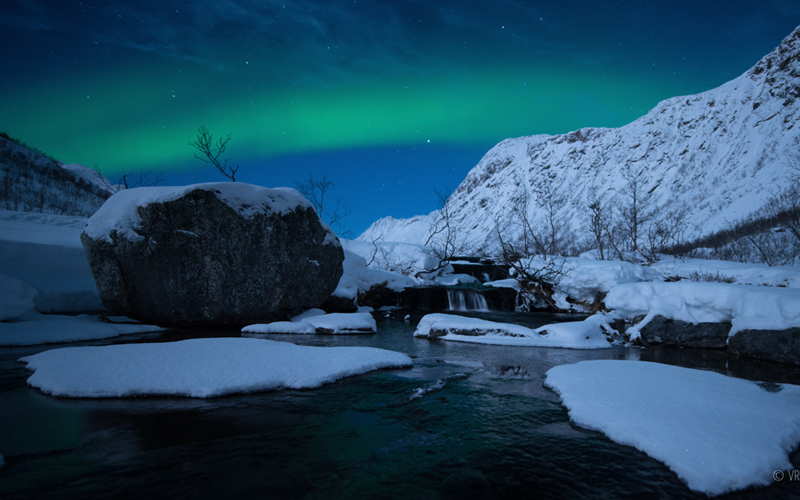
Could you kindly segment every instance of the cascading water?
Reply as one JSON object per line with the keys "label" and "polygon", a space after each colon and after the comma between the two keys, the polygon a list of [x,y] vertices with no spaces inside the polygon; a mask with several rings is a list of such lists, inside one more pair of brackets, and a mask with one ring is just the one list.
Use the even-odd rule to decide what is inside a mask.
{"label": "cascading water", "polygon": [[456,311],[487,311],[489,310],[487,302],[482,294],[474,290],[452,289],[454,290],[447,290],[448,304],[448,309]]}

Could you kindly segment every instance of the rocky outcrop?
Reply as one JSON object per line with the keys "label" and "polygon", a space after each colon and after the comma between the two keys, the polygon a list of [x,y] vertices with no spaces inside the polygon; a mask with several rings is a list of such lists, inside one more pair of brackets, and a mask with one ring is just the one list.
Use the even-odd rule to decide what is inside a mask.
{"label": "rocky outcrop", "polygon": [[81,239],[104,305],[117,312],[148,323],[195,326],[218,325],[241,325],[282,320],[323,303],[334,290],[342,274],[343,251],[334,233],[320,221],[312,206],[296,190],[263,188],[239,183],[214,183],[175,188],[169,187],[140,188],[117,193],[90,219]]}
{"label": "rocky outcrop", "polygon": [[657,315],[649,322],[639,329],[641,342],[647,346],[655,346],[659,345],[668,346],[711,348],[725,348],[731,327],[731,323],[724,322],[720,323],[701,323],[695,324],[679,320],[668,319]]}
{"label": "rocky outcrop", "polygon": [[743,330],[738,332],[729,339],[728,346],[729,352],[735,355],[800,366],[800,328],[796,327],[783,330]]}

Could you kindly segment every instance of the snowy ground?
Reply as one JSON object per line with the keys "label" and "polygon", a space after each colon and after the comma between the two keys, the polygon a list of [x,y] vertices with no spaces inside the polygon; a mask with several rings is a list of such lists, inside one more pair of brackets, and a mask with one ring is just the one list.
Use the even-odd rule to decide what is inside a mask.
{"label": "snowy ground", "polygon": [[337,286],[332,295],[352,300],[354,304],[359,293],[364,292],[376,285],[384,283],[391,290],[399,291],[407,287],[416,285],[415,281],[408,276],[379,269],[367,267],[367,262],[364,257],[350,250],[352,241],[341,240],[344,251],[343,274]]}
{"label": "snowy ground", "polygon": [[33,301],[36,310],[43,313],[60,312],[82,312],[103,309],[80,239],[80,235],[88,219],[80,217],[18,212],[0,210],[0,274],[15,278],[38,291]]}
{"label": "snowy ground", "polygon": [[744,329],[765,330],[771,329],[780,330],[800,326],[800,290],[795,288],[772,287],[718,283],[681,282],[667,283],[652,282],[623,284],[612,288],[605,299],[605,305],[623,317],[630,318],[645,315],[644,321],[627,331],[635,338],[640,328],[647,324],[656,315],[691,323],[714,322],[732,322],[731,336]]}
{"label": "snowy ground", "polygon": [[[558,276],[554,280],[558,290],[578,301],[593,302],[599,292],[607,292],[617,284],[647,281],[659,281],[663,278],[658,272],[650,268],[622,261],[597,260],[583,257],[571,257],[563,258],[557,257],[553,259],[555,269],[559,270],[562,274]],[[541,269],[547,266],[548,262],[539,258],[532,258],[525,264],[532,269]],[[558,306],[569,310],[570,305],[564,301]]]}
{"label": "snowy ground", "polygon": [[582,349],[594,349],[611,347],[608,337],[613,331],[609,324],[612,318],[601,314],[594,315],[583,321],[553,324],[534,329],[512,324],[495,322],[453,315],[435,313],[424,316],[419,323],[414,335],[418,337],[436,338],[448,341],[466,342],[480,344],[534,347],[556,347]]}
{"label": "snowy ground", "polygon": [[123,397],[143,395],[165,395],[207,398],[228,394],[290,388],[297,389],[314,388],[341,378],[379,369],[412,366],[412,360],[405,354],[369,347],[311,347],[254,338],[211,338],[152,344],[125,344],[97,347],[73,347],[50,350],[20,359],[35,373],[28,379],[28,384],[54,396],[83,397]]}
{"label": "snowy ground", "polygon": [[256,334],[343,334],[373,334],[377,332],[377,325],[370,312],[342,313],[334,313],[326,314],[322,309],[312,309],[288,321],[281,321],[264,324],[255,324],[244,327],[241,331],[249,336]]}
{"label": "snowy ground", "polygon": [[27,346],[31,345],[72,342],[103,339],[116,337],[120,335],[160,331],[165,329],[157,326],[141,324],[127,318],[114,318],[113,322],[100,321],[97,316],[83,315],[76,316],[56,315],[45,315],[35,312],[31,312],[13,322],[0,322],[0,346]]}
{"label": "snowy ground", "polygon": [[670,257],[665,257],[654,265],[653,269],[659,272],[663,277],[677,276],[687,279],[694,275],[694,277],[707,280],[728,278],[739,284],[800,288],[800,266],[769,266],[757,263],[741,263],[715,260],[695,259],[678,259]]}
{"label": "snowy ground", "polygon": [[545,385],[558,393],[575,424],[602,432],[614,441],[634,447],[667,465],[693,490],[715,495],[756,485],[770,485],[774,480],[773,473],[793,468],[788,456],[800,443],[800,387],[791,385],[763,385],[710,372],[648,362],[604,360],[557,366],[548,371]]}

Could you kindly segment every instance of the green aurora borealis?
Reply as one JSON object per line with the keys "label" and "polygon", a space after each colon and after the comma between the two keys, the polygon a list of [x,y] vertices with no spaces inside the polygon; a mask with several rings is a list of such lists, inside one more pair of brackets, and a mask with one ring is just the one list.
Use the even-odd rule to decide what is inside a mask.
{"label": "green aurora borealis", "polygon": [[[618,127],[637,118],[665,98],[704,91],[739,75],[770,50],[800,22],[800,8],[793,2],[731,2],[720,12],[718,2],[632,3],[613,1],[592,3],[492,2],[382,2],[314,1],[140,2],[13,2],[1,20],[5,72],[0,77],[0,129],[64,161],[98,166],[108,177],[138,170],[165,171],[166,183],[214,180],[186,144],[203,124],[216,134],[233,134],[227,157],[243,166],[241,180],[266,185],[292,185],[292,181],[331,172],[345,198],[354,197],[360,211],[353,224],[356,234],[381,215],[408,216],[433,210],[432,187],[455,187],[486,150],[504,138],[541,133],[561,133],[588,126]],[[375,188],[406,179],[406,183],[378,196]],[[407,171],[401,173],[404,152],[410,152]]]}
{"label": "green aurora borealis", "polygon": [[[38,87],[21,93],[24,98],[3,104],[4,116],[17,125],[17,134],[33,144],[45,146],[56,157],[104,165],[111,173],[185,161],[187,156],[186,140],[194,136],[199,123],[215,131],[231,132],[236,141],[230,144],[239,155],[254,158],[321,150],[435,143],[457,144],[496,141],[530,132],[567,132],[589,117],[589,122],[620,125],[642,114],[641,103],[635,111],[623,109],[633,96],[619,93],[620,82],[612,80],[592,81],[583,74],[583,83],[592,82],[588,92],[570,74],[504,74],[481,75],[464,83],[440,80],[383,83],[379,86],[304,90],[285,89],[251,93],[246,97],[221,95],[210,99],[208,86],[194,85],[195,77],[186,75],[186,83],[170,82],[168,91],[155,90],[146,75],[104,75],[88,86],[82,79],[63,82],[57,94]],[[657,84],[646,88],[656,96],[636,96],[635,103],[657,99]],[[58,116],[64,119],[35,119],[43,115]]]}

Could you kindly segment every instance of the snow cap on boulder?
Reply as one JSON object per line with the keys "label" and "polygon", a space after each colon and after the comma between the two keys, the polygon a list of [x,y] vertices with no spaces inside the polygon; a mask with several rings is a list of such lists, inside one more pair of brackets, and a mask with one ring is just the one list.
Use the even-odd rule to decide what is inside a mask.
{"label": "snow cap on boulder", "polygon": [[150,323],[176,325],[241,325],[285,319],[303,310],[319,306],[334,290],[342,273],[343,250],[334,232],[321,221],[310,203],[295,190],[288,188],[271,189],[240,183],[211,183],[177,187],[148,187],[122,191],[111,197],[89,221],[81,238],[104,305],[122,314]]}

